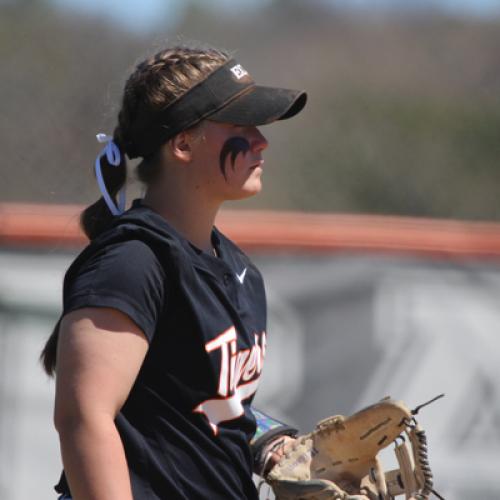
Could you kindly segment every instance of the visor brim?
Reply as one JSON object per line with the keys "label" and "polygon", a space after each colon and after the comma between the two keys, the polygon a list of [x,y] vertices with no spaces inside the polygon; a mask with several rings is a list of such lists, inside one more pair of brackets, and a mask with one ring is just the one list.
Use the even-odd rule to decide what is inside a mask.
{"label": "visor brim", "polygon": [[221,109],[208,117],[206,117],[210,120],[218,122],[244,126],[258,126],[268,124],[278,120],[288,119],[299,113],[304,107],[307,100],[307,92],[294,90],[260,86],[255,86],[249,91],[239,96]]}

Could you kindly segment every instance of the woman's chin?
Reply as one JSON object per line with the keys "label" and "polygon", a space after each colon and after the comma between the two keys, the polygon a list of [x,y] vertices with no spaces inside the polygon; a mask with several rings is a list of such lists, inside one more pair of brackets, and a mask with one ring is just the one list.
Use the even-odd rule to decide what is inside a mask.
{"label": "woman's chin", "polygon": [[243,186],[243,190],[244,197],[249,197],[254,196],[260,193],[262,189],[262,183],[259,177],[256,179],[252,179]]}
{"label": "woman's chin", "polygon": [[229,200],[234,201],[241,200],[252,197],[260,193],[262,189],[262,184],[259,180],[258,182],[253,181],[252,183],[247,183],[243,186],[237,191],[233,191],[227,198],[229,202]]}

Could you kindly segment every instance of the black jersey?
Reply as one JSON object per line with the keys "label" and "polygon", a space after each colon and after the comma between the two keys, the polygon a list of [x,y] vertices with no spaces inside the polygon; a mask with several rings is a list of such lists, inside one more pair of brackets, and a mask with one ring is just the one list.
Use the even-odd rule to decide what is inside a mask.
{"label": "black jersey", "polygon": [[[113,307],[125,313],[142,329],[150,344],[145,360],[127,400],[116,419],[116,424],[125,448],[135,500],[178,499],[258,499],[252,479],[252,459],[248,443],[255,431],[255,420],[250,408],[262,368],[266,342],[266,302],[261,274],[241,250],[214,228],[211,238],[218,257],[199,250],[180,235],[159,215],[136,200],[130,210],[116,220],[112,228],[93,241],[75,260],[66,274],[64,285],[64,314],[82,307]],[[55,490],[69,494],[64,475]]]}

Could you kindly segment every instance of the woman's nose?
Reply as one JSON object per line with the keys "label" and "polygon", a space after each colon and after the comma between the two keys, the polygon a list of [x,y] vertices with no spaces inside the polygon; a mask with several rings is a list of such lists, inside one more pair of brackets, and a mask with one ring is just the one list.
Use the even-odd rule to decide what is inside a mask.
{"label": "woman's nose", "polygon": [[254,136],[252,139],[252,150],[259,153],[265,150],[268,146],[268,142],[266,138],[265,138],[258,128],[254,127],[254,128],[253,132]]}

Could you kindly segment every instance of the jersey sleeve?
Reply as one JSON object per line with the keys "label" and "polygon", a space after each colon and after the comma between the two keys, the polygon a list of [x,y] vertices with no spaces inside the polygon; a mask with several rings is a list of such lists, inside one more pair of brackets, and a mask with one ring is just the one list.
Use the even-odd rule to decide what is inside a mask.
{"label": "jersey sleeve", "polygon": [[79,309],[89,307],[107,307],[116,309],[125,314],[140,328],[150,343],[154,335],[156,325],[162,310],[165,298],[165,273],[154,252],[144,243],[140,241],[134,240],[111,245],[102,249],[88,260],[80,269],[76,276],[65,290],[64,303],[64,314]]}

